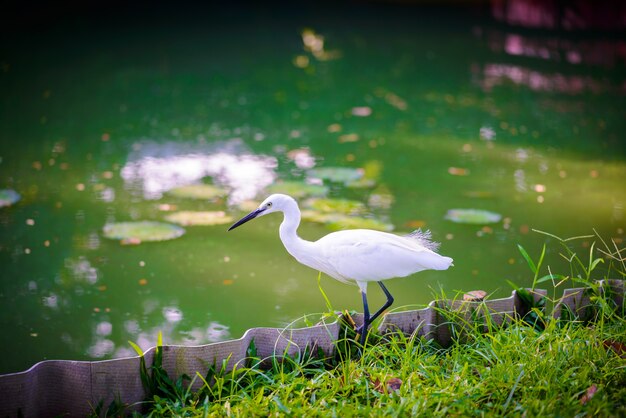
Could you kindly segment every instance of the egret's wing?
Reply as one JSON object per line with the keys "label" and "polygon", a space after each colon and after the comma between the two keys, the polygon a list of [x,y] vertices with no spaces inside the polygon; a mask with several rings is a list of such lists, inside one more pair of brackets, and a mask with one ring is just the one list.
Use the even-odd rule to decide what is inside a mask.
{"label": "egret's wing", "polygon": [[323,248],[324,256],[328,264],[343,277],[359,281],[377,281],[397,277],[403,277],[427,269],[443,270],[448,268],[452,260],[448,257],[444,257],[422,246],[417,242],[409,238],[376,231],[364,230],[349,230],[330,234],[316,242]]}

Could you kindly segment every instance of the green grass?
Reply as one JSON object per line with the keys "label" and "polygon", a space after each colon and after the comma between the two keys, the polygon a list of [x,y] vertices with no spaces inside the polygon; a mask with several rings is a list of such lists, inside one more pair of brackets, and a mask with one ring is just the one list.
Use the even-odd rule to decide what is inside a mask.
{"label": "green grass", "polygon": [[[190,377],[184,376],[172,381],[161,367],[159,353],[149,375],[143,363],[144,383],[152,395],[144,404],[148,416],[336,416],[340,417],[369,416],[626,416],[626,324],[623,307],[616,306],[597,289],[594,279],[623,276],[625,269],[621,250],[604,245],[603,250],[591,249],[583,262],[572,249],[571,242],[556,237],[572,267],[566,276],[550,273],[540,278],[545,249],[536,262],[520,247],[534,274],[533,287],[544,280],[559,281],[555,287],[582,284],[591,286],[594,320],[580,321],[575,318],[552,318],[544,303],[534,303],[529,314],[501,327],[489,322],[485,333],[480,317],[465,320],[455,342],[448,348],[439,347],[434,341],[401,334],[371,335],[365,349],[354,342],[354,330],[344,326],[344,337],[338,341],[335,357],[327,358],[315,350],[308,350],[295,357],[259,359],[253,343],[249,348],[246,362],[230,372],[223,372],[223,365],[214,365],[206,376],[195,376],[203,385],[197,392],[189,389]],[[108,412],[115,415],[126,406],[113,403]],[[451,321],[459,321],[461,316],[449,313]],[[101,404],[96,412],[105,414]]]}
{"label": "green grass", "polygon": [[[274,361],[267,370],[262,370],[252,351],[247,365],[225,374],[212,372],[213,385],[205,384],[199,392],[186,391],[182,382],[161,382],[162,386],[170,386],[151,398],[148,416],[341,416],[578,416],[626,416],[626,327],[623,320],[606,322],[599,326],[589,327],[573,322],[562,325],[554,319],[540,332],[520,321],[492,334],[474,334],[470,341],[443,349],[430,342],[397,335],[366,348],[362,356],[337,359],[321,359],[308,354],[282,362]],[[593,396],[585,395],[595,390]]]}

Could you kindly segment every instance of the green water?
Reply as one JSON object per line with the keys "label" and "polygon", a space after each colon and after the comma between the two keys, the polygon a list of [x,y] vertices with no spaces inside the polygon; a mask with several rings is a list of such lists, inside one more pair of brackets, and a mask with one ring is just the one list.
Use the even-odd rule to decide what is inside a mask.
{"label": "green water", "polygon": [[[623,239],[626,166],[623,81],[619,76],[623,61],[612,66],[579,64],[507,54],[492,41],[506,38],[509,29],[453,13],[430,16],[411,9],[410,16],[392,8],[379,17],[376,10],[348,19],[318,15],[215,16],[173,24],[55,26],[53,31],[16,34],[0,57],[0,188],[16,189],[23,197],[15,206],[0,208],[0,327],[0,372],[20,371],[43,359],[103,359],[133,354],[128,339],[147,349],[161,330],[167,344],[202,344],[241,336],[246,329],[256,326],[284,326],[306,314],[325,311],[325,302],[317,287],[317,273],[296,263],[284,250],[277,235],[280,215],[267,216],[227,234],[227,225],[186,227],[186,235],[171,241],[124,246],[101,235],[107,221],[164,220],[167,204],[182,210],[222,210],[236,218],[246,213],[236,206],[240,200],[264,198],[264,187],[279,180],[306,179],[309,166],[367,167],[376,174],[374,189],[350,189],[339,183],[330,184],[329,196],[354,199],[368,204],[369,215],[394,225],[396,233],[408,232],[418,226],[430,229],[445,255],[453,257],[455,266],[445,272],[428,272],[388,282],[397,306],[426,304],[435,292],[482,289],[501,297],[511,293],[506,280],[529,286],[532,276],[515,246],[519,243],[536,255],[545,241],[533,228],[564,236],[597,233],[606,238]],[[230,191],[228,198],[215,201],[192,201],[163,194],[171,187],[201,180],[220,184]],[[504,220],[490,226],[455,224],[443,218],[451,208],[477,208],[501,213]],[[335,309],[362,309],[357,289],[324,277],[321,282]],[[324,225],[304,221],[299,235],[312,241],[329,232]],[[305,27],[324,37],[323,50],[315,42],[307,50],[302,33]],[[377,287],[371,287],[371,306],[383,303]],[[560,258],[554,249],[546,258],[556,267]],[[554,75],[566,77],[566,88],[558,87]],[[531,80],[535,74],[545,83],[538,88]],[[294,162],[294,150],[300,150],[301,159]]]}

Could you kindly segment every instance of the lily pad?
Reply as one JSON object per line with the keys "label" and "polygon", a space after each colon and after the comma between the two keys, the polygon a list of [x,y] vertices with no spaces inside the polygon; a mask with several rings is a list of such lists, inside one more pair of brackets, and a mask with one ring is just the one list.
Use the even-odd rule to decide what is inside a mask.
{"label": "lily pad", "polygon": [[8,189],[1,189],[0,192],[0,207],[5,207],[10,206],[14,204],[20,200],[21,198],[20,194],[15,191],[16,190]]}
{"label": "lily pad", "polygon": [[321,167],[315,169],[309,170],[308,175],[311,177],[317,178],[333,182],[344,183],[352,182],[358,180],[363,177],[364,174],[362,169],[344,167]]}
{"label": "lily pad", "polygon": [[168,221],[185,226],[195,225],[193,226],[205,226],[227,224],[232,222],[235,220],[230,216],[226,215],[224,211],[179,211],[168,215],[164,218]]}
{"label": "lily pad", "polygon": [[359,217],[345,216],[341,216],[325,224],[332,230],[357,229],[370,229],[389,232],[393,230],[394,226],[376,219]]}
{"label": "lily pad", "polygon": [[446,219],[456,223],[473,224],[483,224],[496,223],[501,220],[501,215],[497,213],[485,210],[475,209],[450,209],[445,216]]}
{"label": "lily pad", "polygon": [[111,239],[120,240],[126,242],[138,243],[146,241],[163,241],[178,238],[184,234],[185,230],[179,226],[166,223],[150,221],[139,221],[137,222],[123,222],[106,224],[103,228],[104,237]]}
{"label": "lily pad", "polygon": [[260,201],[252,200],[244,200],[239,202],[238,202],[236,206],[237,208],[244,212],[250,212],[258,208],[260,203],[262,203]]}
{"label": "lily pad", "polygon": [[353,200],[344,199],[320,198],[310,199],[305,203],[307,207],[322,212],[336,214],[358,214],[366,211],[366,206],[361,202]]}
{"label": "lily pad", "polygon": [[193,184],[174,188],[167,192],[172,196],[182,198],[210,200],[228,195],[225,189],[212,185],[206,184]]}
{"label": "lily pad", "polygon": [[392,231],[394,226],[375,219],[369,218],[350,216],[344,214],[330,213],[325,213],[309,210],[302,211],[302,220],[313,222],[321,223],[325,225],[330,229],[334,231],[348,229],[371,229],[383,231]]}
{"label": "lily pad", "polygon": [[275,193],[281,193],[289,195],[297,199],[309,196],[319,197],[324,196],[328,193],[328,187],[321,185],[317,185],[294,181],[286,181],[284,182],[276,183],[269,186],[267,190],[270,194]]}
{"label": "lily pad", "polygon": [[334,214],[320,212],[312,210],[303,210],[301,213],[302,219],[305,221],[320,223],[324,224],[331,222],[336,219],[338,215]]}
{"label": "lily pad", "polygon": [[346,183],[346,187],[355,189],[359,189],[372,188],[376,185],[376,181],[372,179],[368,178],[362,178],[357,180],[348,182]]}

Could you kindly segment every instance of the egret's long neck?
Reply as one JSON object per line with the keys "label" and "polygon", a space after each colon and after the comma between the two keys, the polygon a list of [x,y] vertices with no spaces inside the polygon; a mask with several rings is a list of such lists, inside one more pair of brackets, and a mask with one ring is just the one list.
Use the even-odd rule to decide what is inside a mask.
{"label": "egret's long neck", "polygon": [[304,240],[297,235],[297,229],[301,220],[301,215],[296,203],[288,206],[283,209],[284,215],[284,219],[280,226],[279,231],[280,238],[288,252],[299,261],[308,265],[307,260],[311,253],[312,242]]}

